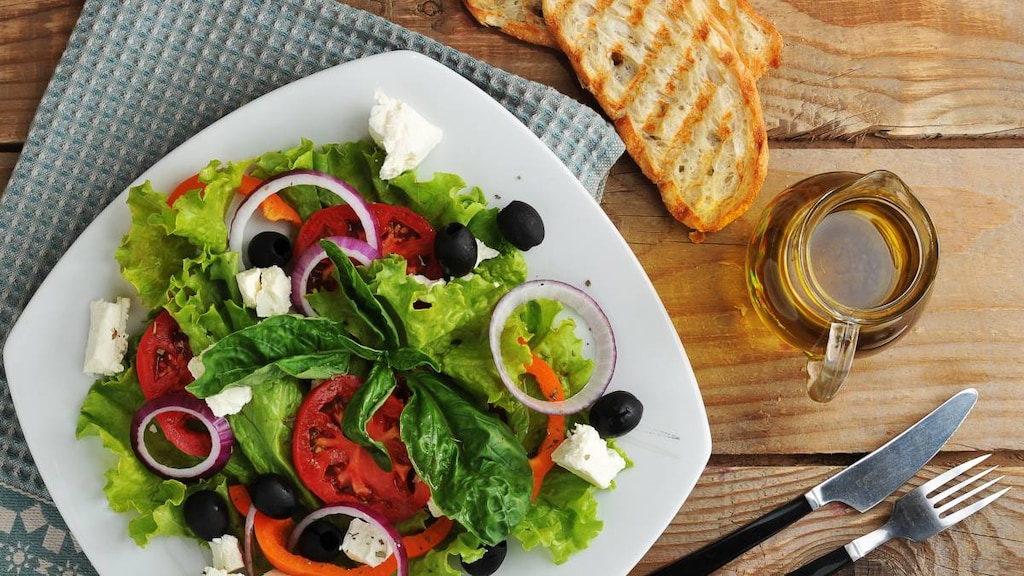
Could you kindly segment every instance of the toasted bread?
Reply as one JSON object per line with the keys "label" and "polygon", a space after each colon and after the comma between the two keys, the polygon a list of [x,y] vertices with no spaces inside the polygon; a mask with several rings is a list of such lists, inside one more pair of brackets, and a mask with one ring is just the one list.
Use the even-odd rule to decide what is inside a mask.
{"label": "toasted bread", "polygon": [[579,79],[612,119],[629,152],[646,176],[658,186],[663,202],[674,217],[696,231],[715,232],[745,212],[760,190],[767,170],[768,146],[755,77],[741,59],[724,22],[718,0],[543,0],[543,9],[548,27],[570,61]]}
{"label": "toasted bread", "polygon": [[463,3],[476,20],[483,25],[495,27],[512,36],[527,42],[557,49],[557,44],[549,32],[541,12],[541,0],[463,0]]}
{"label": "toasted bread", "polygon": [[721,12],[720,16],[726,28],[731,31],[733,40],[741,58],[755,77],[761,77],[770,68],[778,68],[781,63],[782,38],[770,21],[759,15],[746,0],[717,0]]}

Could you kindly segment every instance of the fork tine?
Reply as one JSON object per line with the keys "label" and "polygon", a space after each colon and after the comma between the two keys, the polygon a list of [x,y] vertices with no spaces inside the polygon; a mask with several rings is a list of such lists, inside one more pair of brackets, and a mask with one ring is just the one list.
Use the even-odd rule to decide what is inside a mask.
{"label": "fork tine", "polygon": [[961,489],[975,482],[997,468],[999,466],[993,466],[959,483],[948,488],[942,492],[927,499],[933,503],[937,504],[955,493]]}
{"label": "fork tine", "polygon": [[992,494],[987,497],[957,511],[939,520],[946,527],[952,526],[983,508],[997,499],[1010,490],[1009,486],[999,491]]}
{"label": "fork tine", "polygon": [[[959,496],[947,503],[941,505],[936,508],[937,513],[941,514],[980,492],[991,486],[1003,478],[1003,475],[985,483]],[[956,487],[957,488],[971,482],[996,468],[993,467],[961,484]]]}
{"label": "fork tine", "polygon": [[991,456],[991,454],[985,454],[962,464],[945,472],[921,485],[918,489],[926,495],[930,493],[940,486],[958,476],[967,470],[973,467]]}

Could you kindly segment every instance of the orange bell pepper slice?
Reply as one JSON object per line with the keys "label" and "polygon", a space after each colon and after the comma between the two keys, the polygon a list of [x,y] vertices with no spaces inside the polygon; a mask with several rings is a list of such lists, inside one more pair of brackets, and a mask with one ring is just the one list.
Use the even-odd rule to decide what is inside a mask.
{"label": "orange bell pepper slice", "polygon": [[[554,465],[551,454],[564,440],[566,427],[564,415],[551,414],[548,418],[547,430],[546,435],[535,456],[529,459],[530,466],[533,472],[534,484],[531,499],[535,499],[539,493],[544,478]],[[543,395],[550,401],[561,401],[565,399],[564,389],[555,371],[542,359],[534,354],[531,363],[524,366],[526,372],[534,377],[538,384]]]}

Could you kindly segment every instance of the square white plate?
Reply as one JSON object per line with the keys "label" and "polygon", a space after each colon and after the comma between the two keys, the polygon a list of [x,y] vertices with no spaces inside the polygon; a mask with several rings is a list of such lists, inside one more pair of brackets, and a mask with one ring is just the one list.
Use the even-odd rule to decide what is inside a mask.
{"label": "square white plate", "polygon": [[[238,160],[297,145],[301,136],[320,144],[367,138],[367,121],[376,88],[405,101],[444,131],[444,139],[417,171],[426,178],[435,171],[453,172],[483,189],[492,205],[501,206],[516,198],[534,205],[546,221],[546,241],[526,254],[531,278],[556,278],[585,289],[603,306],[615,330],[620,355],[611,389],[630,389],[646,406],[641,426],[618,441],[636,465],[620,474],[615,490],[598,493],[599,513],[606,527],[590,547],[559,567],[551,563],[546,552],[513,546],[499,575],[599,574],[604,576],[628,573],[665,529],[692,490],[711,453],[710,433],[700,393],[684,350],[660,300],[635,256],[596,202],[551,151],[503,107],[465,79],[432,59],[413,52],[392,52],[343,64],[287,85],[245,105],[194,136],[140,176],[136,183],[149,179],[157,190],[168,190],[212,159]],[[122,279],[112,254],[131,223],[124,192],[85,230],[41,285],[9,336],[4,352],[6,372],[21,425],[39,471],[70,529],[98,571],[105,576],[175,576],[200,574],[210,554],[186,538],[157,538],[145,549],[138,548],[127,535],[127,517],[111,512],[103,495],[104,473],[112,459],[95,438],[76,441],[75,430],[79,409],[93,378],[82,373],[90,300],[134,295],[134,289]],[[144,312],[136,299],[131,327],[140,331]]]}

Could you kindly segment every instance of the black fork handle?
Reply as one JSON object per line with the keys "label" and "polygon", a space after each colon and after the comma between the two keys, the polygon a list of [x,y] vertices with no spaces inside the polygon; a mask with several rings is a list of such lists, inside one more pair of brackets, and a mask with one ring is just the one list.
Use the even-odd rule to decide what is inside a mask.
{"label": "black fork handle", "polygon": [[800,496],[743,526],[720,539],[656,571],[652,576],[705,576],[712,573],[774,534],[803,517],[813,510],[804,495]]}

